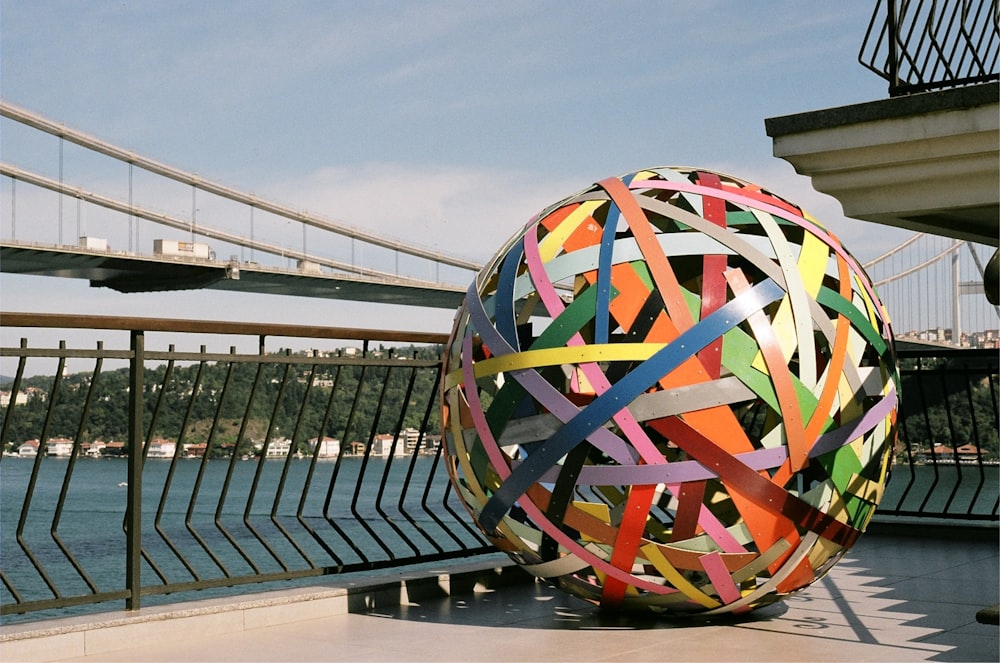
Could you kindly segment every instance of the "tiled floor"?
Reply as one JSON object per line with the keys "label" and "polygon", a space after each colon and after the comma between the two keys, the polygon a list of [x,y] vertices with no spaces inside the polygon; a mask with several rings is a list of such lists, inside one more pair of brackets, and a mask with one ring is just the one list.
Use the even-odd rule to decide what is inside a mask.
{"label": "tiled floor", "polygon": [[677,622],[654,617],[613,617],[544,584],[525,584],[406,605],[369,608],[360,612],[303,619],[291,624],[253,629],[222,635],[193,637],[166,641],[123,642],[120,650],[65,661],[720,661],[999,661],[998,627],[975,622],[977,609],[998,603],[1000,557],[996,528],[987,535],[974,538],[925,538],[869,533],[831,573],[802,593],[741,620],[721,619],[711,622]]}

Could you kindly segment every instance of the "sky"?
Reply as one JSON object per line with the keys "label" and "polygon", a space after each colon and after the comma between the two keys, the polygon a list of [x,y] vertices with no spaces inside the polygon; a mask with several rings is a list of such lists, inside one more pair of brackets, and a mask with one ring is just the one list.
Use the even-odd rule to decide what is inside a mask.
{"label": "sky", "polygon": [[[539,210],[605,177],[654,166],[685,165],[722,171],[759,184],[805,208],[829,227],[862,262],[899,242],[898,231],[844,218],[838,202],[813,190],[808,180],[774,155],[763,125],[766,118],[886,98],[886,83],[859,64],[856,57],[875,3],[870,0],[715,2],[408,1],[92,1],[0,0],[0,94],[2,100],[139,154],[272,201],[431,248],[484,262]],[[212,291],[123,294],[72,279],[0,275],[0,309],[7,311],[88,313],[449,331],[454,311]],[[54,139],[31,139],[4,122],[0,145],[2,161],[52,175],[60,166]],[[0,191],[0,236],[26,232],[49,207],[31,207],[31,193],[3,178]],[[128,174],[94,165],[72,148],[65,148],[66,181],[123,195]],[[191,213],[196,204],[188,188],[143,191],[145,196],[173,214]],[[84,212],[64,210],[79,226]],[[143,242],[156,231],[141,229]],[[343,253],[345,246],[319,248]]]}

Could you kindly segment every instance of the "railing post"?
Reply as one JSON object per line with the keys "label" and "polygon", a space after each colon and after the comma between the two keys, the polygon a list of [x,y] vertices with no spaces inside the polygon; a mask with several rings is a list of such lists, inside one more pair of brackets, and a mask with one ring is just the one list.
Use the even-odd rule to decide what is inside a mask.
{"label": "railing post", "polygon": [[887,5],[887,20],[888,46],[889,52],[888,57],[889,73],[889,95],[894,97],[898,93],[900,82],[900,67],[898,50],[899,42],[897,11],[895,0],[888,0]]}
{"label": "railing post", "polygon": [[126,541],[126,588],[129,593],[126,602],[126,610],[136,610],[140,609],[141,583],[141,549],[142,491],[143,409],[144,373],[144,334],[142,330],[131,330],[131,358],[129,378],[128,431],[128,471],[127,502],[125,519]]}

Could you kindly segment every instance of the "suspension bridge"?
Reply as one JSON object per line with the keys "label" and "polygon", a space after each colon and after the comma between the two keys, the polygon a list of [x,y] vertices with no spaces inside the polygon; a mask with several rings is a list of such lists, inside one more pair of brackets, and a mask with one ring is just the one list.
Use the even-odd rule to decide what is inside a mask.
{"label": "suspension bridge", "polygon": [[[479,264],[474,260],[433,250],[261,198],[165,164],[72,129],[5,102],[0,102],[0,115],[12,130],[33,133],[55,143],[56,164],[45,172],[2,161],[0,168],[5,203],[0,211],[0,270],[6,273],[55,276],[86,279],[93,285],[130,293],[205,288],[456,309]],[[999,347],[1000,309],[988,302],[983,292],[984,265],[996,248],[926,233],[915,233],[899,245],[871,259],[859,256],[892,315],[895,332],[900,340],[960,347]],[[99,159],[100,167],[120,178],[125,167],[128,193],[122,195],[70,183],[65,176],[66,145]],[[190,191],[190,212],[182,216],[157,211],[166,184],[183,186]]]}
{"label": "suspension bridge", "polygon": [[[0,247],[0,263],[3,272],[79,278],[126,293],[203,288],[450,308],[458,307],[472,274],[480,268],[477,262],[368,231],[248,194],[129,151],[1,101],[0,115],[14,129],[25,129],[57,140],[58,174],[43,174],[5,161],[0,166],[6,186]],[[66,143],[104,159],[95,167],[103,171],[126,165],[128,192],[124,198],[68,183],[64,177]],[[165,183],[179,183],[190,188],[191,208],[187,219],[161,212],[143,201],[141,195],[156,199]],[[349,246],[350,258],[332,258],[343,245]],[[144,250],[139,236],[142,231],[153,233]],[[139,175],[156,177],[142,188],[137,183]],[[373,265],[394,262],[392,270]],[[358,258],[366,254],[372,259],[367,264]]]}

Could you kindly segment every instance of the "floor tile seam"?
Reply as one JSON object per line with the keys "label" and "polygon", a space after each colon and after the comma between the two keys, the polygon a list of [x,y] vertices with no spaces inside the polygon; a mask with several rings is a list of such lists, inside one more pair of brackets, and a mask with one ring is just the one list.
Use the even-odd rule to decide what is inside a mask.
{"label": "floor tile seam", "polygon": [[[934,625],[920,625],[913,622],[933,616],[917,613],[901,613],[875,614],[863,611],[855,611],[854,615],[868,626],[877,625],[878,628],[932,629],[938,627]],[[843,611],[835,611],[816,610],[807,612],[815,614],[782,615],[782,623],[789,624],[805,623],[810,624],[815,622],[808,618],[813,617],[817,620],[835,617],[840,617],[841,621],[831,621],[829,625],[837,625],[849,627],[851,623],[845,617]],[[761,621],[737,625],[743,627],[753,627]],[[762,622],[766,626],[770,622]]]}
{"label": "floor tile seam", "polygon": [[900,575],[888,576],[884,578],[878,578],[881,579],[892,579],[891,584],[877,585],[880,587],[887,587],[897,589],[896,585],[915,582],[919,582],[928,578],[934,574],[921,573],[916,575]]}
{"label": "floor tile seam", "polygon": [[[972,637],[971,634],[961,633],[954,632],[960,628],[965,628],[970,625],[967,623],[955,628],[941,629],[931,633],[927,633],[915,639],[914,642],[924,642],[930,645],[934,645],[933,639],[945,637],[955,640],[960,640],[968,637]],[[953,649],[957,649],[960,645],[948,644]],[[971,623],[975,623],[974,618]]]}
{"label": "floor tile seam", "polygon": [[956,592],[949,591],[950,587],[942,592],[933,594],[926,588],[903,587],[895,588],[895,593],[883,595],[883,598],[890,599],[902,604],[913,604],[915,609],[928,610],[932,612],[955,609],[970,609],[977,611],[985,607],[998,604],[997,594],[990,596],[974,595],[958,596]]}
{"label": "floor tile seam", "polygon": [[[349,586],[314,586],[261,592],[237,601],[227,602],[225,598],[206,599],[204,605],[197,605],[199,601],[151,607],[148,613],[131,615],[115,611],[112,618],[100,619],[102,613],[51,620],[43,620],[0,627],[0,643],[49,637],[72,633],[85,633],[95,630],[194,618],[207,615],[238,611],[243,630],[254,630],[261,627],[247,624],[247,610],[297,606],[313,600],[333,599],[396,587],[403,587],[409,582],[419,582],[445,577],[450,581],[457,576],[495,571],[500,567],[493,565],[444,573],[436,571],[411,576],[387,578],[382,576],[361,579],[360,584]],[[72,621],[72,623],[51,625],[46,621]],[[345,613],[350,612],[350,607],[345,605]]]}
{"label": "floor tile seam", "polygon": [[[970,626],[983,627],[983,625],[978,623],[973,615],[972,619],[965,622],[945,629],[941,629],[941,633],[954,633],[960,630],[969,628]],[[959,634],[955,633],[964,637],[970,634],[963,633]]]}
{"label": "floor tile seam", "polygon": [[[887,579],[911,580],[922,577],[925,573],[919,573],[915,575],[911,573],[905,574],[898,573],[888,574],[881,572],[874,565],[870,567],[850,569],[850,573],[842,573],[835,576],[831,575],[828,577],[856,578],[860,577],[868,579],[860,585],[864,587],[868,586],[877,587],[883,586],[873,584],[873,583]],[[836,566],[833,572],[842,570]]]}
{"label": "floor tile seam", "polygon": [[975,565],[987,564],[991,562],[996,563],[1000,562],[1000,554],[992,554],[994,555],[985,556],[981,558],[970,559],[960,562],[956,562],[952,565],[941,569],[930,574],[924,574],[927,575],[934,575],[945,572],[945,571],[960,570],[964,567]]}
{"label": "floor tile seam", "polygon": [[[895,613],[882,613],[874,614],[861,611],[856,613],[858,617],[873,620],[880,619],[893,620],[902,627],[911,628],[936,628],[944,631],[938,616],[931,614],[917,612]],[[974,612],[970,623],[975,623]],[[924,621],[929,622],[924,625]]]}
{"label": "floor tile seam", "polygon": [[[884,585],[870,585],[866,584],[846,586],[842,583],[838,583],[836,579],[831,579],[839,595],[853,594],[866,597],[881,598],[881,595],[893,589]],[[832,597],[833,593],[832,590],[828,590]],[[822,597],[816,596],[812,598],[820,598]],[[812,586],[806,589],[810,589],[814,586]]]}
{"label": "floor tile seam", "polygon": [[[873,653],[880,652],[897,652],[904,651],[913,654],[913,660],[927,660],[922,656],[918,656],[917,652],[923,653],[942,654],[954,649],[954,646],[931,643],[918,643],[913,641],[904,643],[892,642],[862,642],[846,636],[820,638],[821,642],[815,643],[826,652],[832,647],[849,646],[862,648]],[[798,639],[809,636],[803,634],[779,631],[766,631],[762,633],[772,636],[789,636]],[[863,660],[879,661],[899,659],[881,655]],[[800,649],[809,649],[799,644],[793,648]],[[827,659],[830,660],[857,660],[853,658],[846,659]],[[799,661],[808,659],[794,658],[789,660]]]}
{"label": "floor tile seam", "polygon": [[[921,619],[933,618],[933,616],[922,612],[913,612],[909,611],[901,612],[889,610],[870,610],[863,607],[852,611],[856,616],[872,619],[882,619],[898,621],[900,623],[904,624]],[[838,606],[834,609],[821,608],[801,609],[801,612],[809,614],[826,615],[843,615],[844,613],[842,606]],[[855,606],[859,604],[851,604]]]}
{"label": "floor tile seam", "polygon": [[[194,618],[230,612],[239,612],[241,623],[246,624],[246,614],[248,610],[264,608],[277,608],[301,604],[310,601],[341,597],[349,594],[345,587],[293,595],[244,600],[232,603],[214,603],[210,605],[194,606],[173,610],[153,611],[146,614],[124,615],[70,624],[45,626],[43,621],[11,625],[6,632],[0,631],[0,643],[21,640],[102,629]],[[28,627],[33,624],[38,627],[13,630],[23,626]]]}
{"label": "floor tile seam", "polygon": [[[824,637],[816,635],[815,632],[810,633],[788,630],[780,630],[764,628],[755,628],[749,625],[739,625],[740,628],[750,629],[762,633],[786,635],[798,638],[811,638],[821,640],[828,643],[847,643],[858,644],[873,647],[881,647],[896,650],[940,651],[944,645],[937,645],[933,643],[924,643],[928,646],[911,646],[922,642],[924,639],[940,635],[940,631],[933,632],[924,634],[904,642],[860,642],[856,639],[851,639],[847,637]],[[850,625],[838,625],[834,627],[843,630],[851,630]]]}
{"label": "floor tile seam", "polygon": [[[971,565],[981,565],[1000,562],[1000,557],[993,555],[980,558],[936,563],[928,563],[925,556],[912,558],[914,562],[920,562],[924,563],[924,568],[917,570],[909,570],[904,573],[900,573],[905,570],[901,568],[907,561],[898,559],[893,567],[885,563],[868,565],[868,568],[851,568],[849,573],[842,574],[846,577],[867,574],[878,577],[883,577],[887,576],[912,578],[917,577],[926,577],[958,570]],[[884,573],[888,570],[894,573]]]}

